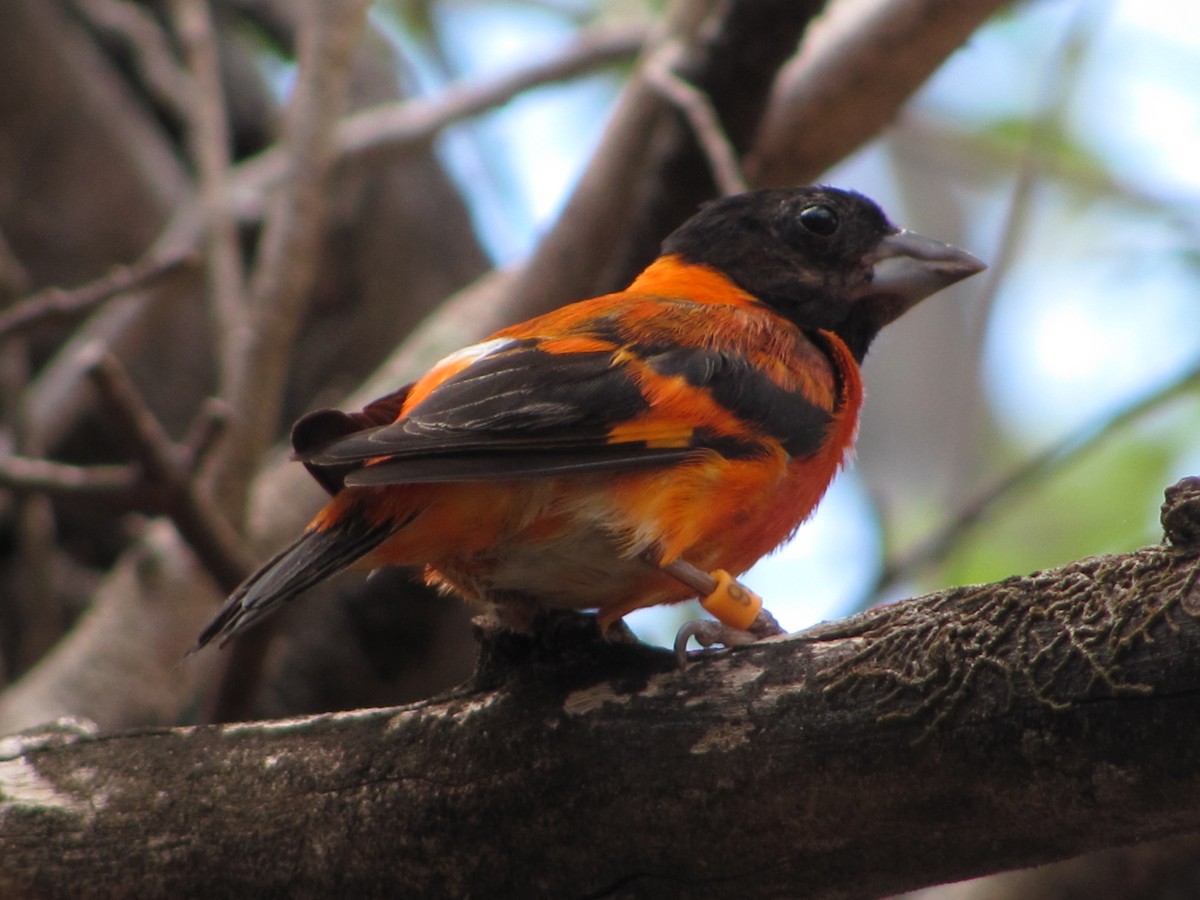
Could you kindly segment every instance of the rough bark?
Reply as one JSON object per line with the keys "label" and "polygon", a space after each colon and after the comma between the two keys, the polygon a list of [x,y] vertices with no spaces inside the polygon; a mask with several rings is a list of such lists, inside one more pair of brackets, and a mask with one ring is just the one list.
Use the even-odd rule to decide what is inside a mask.
{"label": "rough bark", "polygon": [[487,642],[476,685],[450,697],[404,707],[244,725],[165,730],[97,737],[76,725],[13,737],[0,744],[0,837],[6,849],[0,887],[8,895],[49,897],[176,896],[730,896],[871,896],[1200,828],[1200,722],[1193,699],[1200,688],[1200,478],[1169,490],[1163,516],[1169,543],[901,603],[675,669],[669,655],[643,646],[603,644],[568,621],[539,640],[502,635]]}

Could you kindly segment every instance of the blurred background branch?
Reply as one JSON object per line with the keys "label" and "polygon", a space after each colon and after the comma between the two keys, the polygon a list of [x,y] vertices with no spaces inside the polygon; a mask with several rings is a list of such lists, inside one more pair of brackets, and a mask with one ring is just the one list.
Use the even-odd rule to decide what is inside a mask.
{"label": "blurred background branch", "polygon": [[[237,571],[272,551],[312,515],[321,493],[281,449],[288,422],[317,405],[358,405],[417,376],[432,360],[521,317],[622,285],[694,206],[745,178],[753,187],[818,180],[856,188],[880,201],[899,223],[963,245],[994,265],[988,290],[969,283],[917,310],[883,338],[865,366],[868,395],[857,461],[794,541],[748,576],[787,628],[841,615],[861,603],[1018,573],[1155,541],[1160,487],[1200,467],[1199,353],[1200,191],[1193,162],[1200,143],[1200,25],[1191,9],[1163,1],[872,0],[656,3],[216,0],[11,0],[0,17],[0,486],[0,732],[71,714],[107,729],[391,704],[427,696],[465,678],[475,653],[464,610],[396,573],[336,582],[234,654],[179,659]],[[116,360],[158,437],[135,445],[93,388],[96,356]],[[175,455],[174,508],[150,485],[142,446]],[[691,610],[635,615],[642,636],[664,644]],[[236,555],[194,550],[227,527],[238,530]],[[185,532],[186,507],[227,524]]]}

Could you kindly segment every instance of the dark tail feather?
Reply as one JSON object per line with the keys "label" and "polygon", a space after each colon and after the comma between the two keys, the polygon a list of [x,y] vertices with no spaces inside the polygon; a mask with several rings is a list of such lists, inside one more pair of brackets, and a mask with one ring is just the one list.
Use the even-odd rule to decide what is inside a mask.
{"label": "dark tail feather", "polygon": [[356,522],[323,530],[308,529],[293,543],[281,551],[241,584],[228,598],[214,617],[200,634],[190,655],[216,639],[222,647],[252,624],[277,610],[282,603],[289,600],[343,569],[379,545],[394,529],[386,526],[369,526]]}

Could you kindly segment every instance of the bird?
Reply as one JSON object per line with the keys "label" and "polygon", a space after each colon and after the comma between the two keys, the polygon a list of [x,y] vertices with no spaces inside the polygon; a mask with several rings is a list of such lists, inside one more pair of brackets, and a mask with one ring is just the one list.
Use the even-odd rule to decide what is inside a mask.
{"label": "bird", "polygon": [[864,394],[860,366],[878,332],[926,297],[985,268],[972,254],[894,225],[875,202],[854,191],[820,185],[751,191],[708,202],[663,241],[660,255],[623,290],[570,304],[505,329],[439,360],[424,376],[352,413],[324,408],[302,417],[291,430],[294,455],[331,497],[303,533],[238,586],[200,634],[193,651],[215,641],[222,645],[287,602],[344,568],[420,568],[428,584],[482,606],[504,628],[528,632],[544,610],[594,610],[604,633],[634,609],[698,598],[717,620],[690,631],[705,645],[741,643],[771,631],[772,618],[737,577],[796,533],[852,453]]}

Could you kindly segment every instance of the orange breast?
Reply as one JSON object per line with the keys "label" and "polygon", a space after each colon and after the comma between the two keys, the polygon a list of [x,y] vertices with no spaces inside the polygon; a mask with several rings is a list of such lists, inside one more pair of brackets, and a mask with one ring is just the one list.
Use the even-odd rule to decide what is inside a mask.
{"label": "orange breast", "polygon": [[641,524],[638,531],[649,541],[655,531],[666,562],[681,556],[700,568],[724,568],[737,575],[788,538],[814,510],[837,471],[851,453],[862,400],[862,388],[857,366],[842,342],[828,335],[842,378],[839,401],[825,442],[815,455],[793,459],[776,446],[771,454],[760,458],[728,460],[714,454],[691,465],[660,472],[649,472],[623,479],[615,491],[628,522]]}

